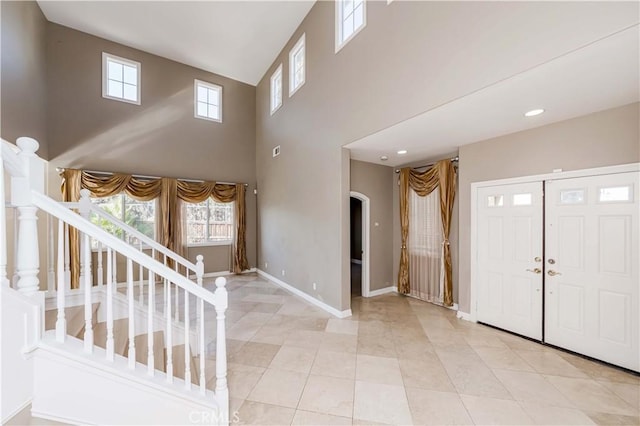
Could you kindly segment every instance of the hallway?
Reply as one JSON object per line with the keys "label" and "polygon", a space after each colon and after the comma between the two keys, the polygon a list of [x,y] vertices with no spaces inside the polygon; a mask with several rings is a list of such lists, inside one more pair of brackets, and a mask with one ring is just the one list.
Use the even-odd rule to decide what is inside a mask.
{"label": "hallway", "polygon": [[394,294],[368,299],[354,298],[352,318],[336,319],[255,275],[229,278],[230,301],[228,315],[229,380],[231,407],[243,424],[605,424],[639,424],[640,377],[487,327],[457,319],[453,311]]}

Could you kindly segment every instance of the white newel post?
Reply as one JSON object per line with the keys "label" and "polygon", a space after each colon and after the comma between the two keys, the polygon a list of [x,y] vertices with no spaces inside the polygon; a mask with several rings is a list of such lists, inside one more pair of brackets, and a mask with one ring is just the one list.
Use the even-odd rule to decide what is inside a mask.
{"label": "white newel post", "polygon": [[31,204],[31,191],[35,190],[44,193],[44,163],[35,153],[39,146],[38,142],[32,138],[22,137],[17,139],[16,144],[21,150],[18,156],[22,162],[25,173],[25,177],[13,177],[11,183],[12,191],[12,203],[17,206],[18,214],[18,239],[17,256],[18,290],[27,295],[32,295],[39,291],[39,258],[37,216],[37,208]]}
{"label": "white newel post", "polygon": [[[222,419],[229,423],[229,395],[227,381],[227,357],[225,327],[225,314],[228,304],[228,295],[225,286],[227,280],[223,277],[218,277],[215,282],[216,287],[215,296],[216,302],[215,307],[217,315],[216,352],[216,384],[215,395],[221,411],[220,414]],[[202,359],[204,354],[199,354]]]}
{"label": "white newel post", "polygon": [[[84,256],[80,255],[80,284],[81,288],[87,281],[91,287],[93,284],[91,269],[90,257],[85,260]],[[88,189],[80,189],[79,212],[84,219],[90,220],[90,211],[91,207],[90,192]],[[85,239],[81,237],[80,240],[80,253],[85,253],[84,243],[85,245]],[[86,274],[88,280],[84,278]]]}

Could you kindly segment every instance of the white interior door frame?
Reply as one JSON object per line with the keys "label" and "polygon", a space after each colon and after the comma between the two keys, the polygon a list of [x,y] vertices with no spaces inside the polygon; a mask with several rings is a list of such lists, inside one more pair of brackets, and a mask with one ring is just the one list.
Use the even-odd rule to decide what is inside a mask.
{"label": "white interior door frame", "polygon": [[357,199],[362,202],[362,266],[361,292],[363,297],[370,297],[370,199],[365,195],[355,191],[350,191],[350,197]]}
{"label": "white interior door frame", "polygon": [[477,322],[477,292],[478,280],[477,215],[478,189],[483,187],[501,185],[542,181],[554,179],[558,179],[571,178],[640,171],[640,163],[631,163],[627,164],[561,172],[557,172],[538,175],[520,177],[480,182],[475,182],[471,184],[471,193],[470,218],[471,222],[470,243],[470,311],[467,313],[459,311],[457,317],[471,321]]}

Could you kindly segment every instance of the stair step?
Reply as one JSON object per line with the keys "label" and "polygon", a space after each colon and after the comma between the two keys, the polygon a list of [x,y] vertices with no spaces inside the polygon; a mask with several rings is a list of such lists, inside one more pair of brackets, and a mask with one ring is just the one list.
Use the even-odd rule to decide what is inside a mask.
{"label": "stair step", "polygon": [[[127,349],[128,341],[128,318],[124,318],[122,319],[114,320],[113,324],[114,344],[114,353],[120,355],[124,355]],[[107,322],[100,322],[94,328],[94,344],[102,348],[106,348],[107,332]]]}
{"label": "stair step", "polygon": [[[205,356],[205,372],[206,388],[210,390],[215,390],[216,380],[216,363],[215,359],[207,358]],[[201,357],[197,356],[192,357],[193,363],[196,367],[194,370],[192,366],[192,375],[194,375],[193,370],[196,371],[196,375],[199,376],[200,367],[200,358]]]}
{"label": "stair step", "polygon": [[[164,332],[160,330],[153,333],[154,363],[154,369],[166,372],[165,355],[165,349]],[[135,336],[136,361],[147,366],[148,354],[148,338],[146,333]],[[128,357],[129,346],[127,341],[127,347],[123,356]]]}
{"label": "stair step", "polygon": [[[173,367],[174,377],[179,378],[184,380],[185,374],[185,345],[183,344],[173,346],[172,358],[173,360]],[[199,384],[199,369],[195,359],[192,355],[190,358],[191,380],[192,384],[197,385]]]}
{"label": "stair step", "polygon": [[[84,305],[74,306],[65,308],[65,317],[67,328],[67,334],[82,339],[83,337],[85,325]],[[57,318],[57,309],[53,309],[45,312],[45,330],[55,329]],[[92,304],[92,322],[95,329],[97,322],[97,314],[100,304],[99,302]]]}

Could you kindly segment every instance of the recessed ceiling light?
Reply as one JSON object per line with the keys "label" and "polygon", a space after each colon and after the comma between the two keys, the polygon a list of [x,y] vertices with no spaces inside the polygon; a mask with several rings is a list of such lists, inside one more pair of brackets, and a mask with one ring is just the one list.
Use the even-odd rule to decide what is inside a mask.
{"label": "recessed ceiling light", "polygon": [[384,155],[380,157],[381,162],[382,161],[384,161],[388,160],[388,156]]}
{"label": "recessed ceiling light", "polygon": [[406,154],[407,152],[407,150],[399,150],[398,149],[397,154],[402,155]]}
{"label": "recessed ceiling light", "polygon": [[535,109],[529,111],[524,114],[526,118],[527,117],[531,117],[536,116],[541,114],[546,111],[543,109]]}

